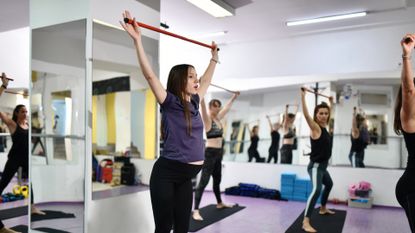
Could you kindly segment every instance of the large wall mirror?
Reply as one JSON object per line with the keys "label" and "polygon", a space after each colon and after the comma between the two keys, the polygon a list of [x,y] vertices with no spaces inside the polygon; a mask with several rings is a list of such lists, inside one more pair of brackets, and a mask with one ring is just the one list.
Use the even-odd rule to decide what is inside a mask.
{"label": "large wall mirror", "polygon": [[[134,46],[129,36],[122,30],[104,25],[98,21],[93,23],[93,78],[92,91],[93,95],[92,102],[92,146],[93,156],[92,179],[92,199],[96,200],[139,191],[147,188],[140,185],[140,172],[135,164],[140,159],[154,159],[156,155],[156,119],[157,113],[155,99],[141,75],[137,62]],[[151,58],[158,57],[158,42],[148,37],[142,37]]]}
{"label": "large wall mirror", "polygon": [[[250,134],[244,124],[249,124],[250,130],[254,125],[259,125],[259,138],[258,151],[262,159],[257,162],[268,162],[269,150],[271,143],[270,128],[267,115],[273,124],[278,122],[282,123],[284,119],[285,106],[289,104],[288,113],[297,113],[293,124],[295,131],[295,140],[293,140],[293,155],[291,165],[304,165],[308,163],[308,155],[310,151],[309,130],[303,116],[301,106],[297,112],[297,106],[300,102],[300,86],[306,86],[310,88],[319,87],[319,92],[336,97],[331,117],[330,130],[333,136],[333,152],[330,165],[346,167],[351,165],[348,157],[351,145],[351,132],[353,112],[353,107],[357,108],[358,113],[364,116],[364,123],[367,133],[368,140],[365,151],[364,163],[366,167],[374,168],[399,169],[405,166],[406,151],[402,149],[402,138],[395,135],[393,129],[393,110],[395,98],[399,85],[399,78],[377,79],[364,78],[339,81],[312,83],[247,91],[242,93],[223,122],[225,127],[225,153],[224,160],[242,162],[249,161],[248,150],[250,143]],[[313,94],[308,94],[307,102],[311,112],[316,103],[329,100],[320,96],[316,99]],[[230,94],[222,92],[213,92],[210,98],[217,98],[225,102],[230,98]],[[284,128],[279,128],[280,136],[279,145],[280,149],[286,142],[284,138]],[[281,151],[279,151],[277,164],[281,164]],[[253,158],[251,162],[257,161]],[[270,162],[274,162],[273,158]]]}
{"label": "large wall mirror", "polygon": [[84,201],[85,139],[85,92],[86,73],[85,69],[86,63],[85,55],[86,37],[86,20],[79,20],[70,22],[32,29],[32,96],[31,101],[32,115],[32,161],[31,172],[32,176],[33,194],[36,211],[31,215],[32,229],[47,228],[68,232],[84,232]]}

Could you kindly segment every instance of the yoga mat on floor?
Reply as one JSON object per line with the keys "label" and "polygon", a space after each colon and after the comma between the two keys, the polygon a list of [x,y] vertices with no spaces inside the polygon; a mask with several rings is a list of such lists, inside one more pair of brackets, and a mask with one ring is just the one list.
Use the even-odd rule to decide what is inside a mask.
{"label": "yoga mat on floor", "polygon": [[15,231],[24,233],[28,233],[28,226],[26,225],[19,225],[9,228]]}
{"label": "yoga mat on floor", "polygon": [[[318,233],[342,233],[343,228],[346,216],[346,211],[333,209],[336,213],[333,215],[320,215],[318,212],[320,208],[315,208],[311,216],[311,225],[316,229]],[[304,216],[304,210],[290,227],[289,227],[285,233],[305,233],[302,229],[302,223]]]}
{"label": "yoga mat on floor", "polygon": [[[71,232],[60,230],[44,227],[40,227],[42,228],[34,228],[34,230],[35,230],[48,233],[69,233]],[[11,229],[19,232],[26,233],[28,232],[28,226],[24,225],[16,225],[18,226],[11,227]]]}
{"label": "yoga mat on floor", "polygon": [[35,230],[48,233],[69,233],[71,232],[61,230],[55,229],[45,227],[42,227],[38,228],[34,228],[34,230]]}
{"label": "yoga mat on floor", "polygon": [[54,219],[67,218],[75,218],[75,215],[71,213],[65,213],[60,211],[46,210],[41,210],[46,213],[46,215],[32,214],[31,217],[31,221],[38,221]]}
{"label": "yoga mat on floor", "polygon": [[28,214],[28,206],[22,206],[18,207],[12,208],[0,210],[0,219],[3,220],[18,217],[24,216]]}
{"label": "yoga mat on floor", "polygon": [[204,220],[202,221],[197,221],[190,217],[189,232],[195,232],[207,226],[223,219],[245,208],[246,207],[236,205],[231,208],[227,208],[219,209],[216,208],[216,205],[209,205],[200,209],[199,208],[200,213]]}

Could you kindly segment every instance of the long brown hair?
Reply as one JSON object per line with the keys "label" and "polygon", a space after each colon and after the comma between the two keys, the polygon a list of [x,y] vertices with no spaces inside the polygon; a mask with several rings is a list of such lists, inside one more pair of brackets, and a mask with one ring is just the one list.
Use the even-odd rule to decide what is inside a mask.
{"label": "long brown hair", "polygon": [[12,120],[17,123],[17,120],[18,116],[17,116],[21,109],[25,107],[25,105],[17,105],[14,110],[13,113]]}
{"label": "long brown hair", "polygon": [[322,103],[318,105],[314,108],[314,112],[313,119],[316,123],[317,121],[317,114],[319,110],[320,109],[324,108],[328,109],[329,115],[328,113],[327,123],[328,125],[330,120],[331,114],[330,108],[329,106],[326,102],[322,102]]}
{"label": "long brown hair", "polygon": [[186,100],[185,99],[186,94],[185,92],[187,84],[188,78],[188,74],[189,68],[195,68],[191,65],[185,64],[181,64],[173,67],[171,69],[169,73],[167,84],[167,91],[168,91],[178,97],[184,108],[184,114],[187,125],[187,131],[188,135],[191,135],[192,125],[190,112],[188,104]]}

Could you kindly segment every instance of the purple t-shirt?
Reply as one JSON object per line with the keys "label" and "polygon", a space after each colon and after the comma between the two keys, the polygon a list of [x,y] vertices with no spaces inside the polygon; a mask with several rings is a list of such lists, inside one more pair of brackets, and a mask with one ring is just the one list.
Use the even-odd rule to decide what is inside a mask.
{"label": "purple t-shirt", "polygon": [[160,155],[168,159],[175,160],[186,163],[204,160],[203,124],[203,122],[199,112],[199,101],[200,99],[198,95],[192,95],[190,104],[188,102],[191,119],[191,127],[192,125],[191,135],[188,134],[187,129],[187,125],[184,113],[184,107],[178,97],[167,91],[167,95],[165,101],[160,105],[161,107],[164,137],[164,147]]}

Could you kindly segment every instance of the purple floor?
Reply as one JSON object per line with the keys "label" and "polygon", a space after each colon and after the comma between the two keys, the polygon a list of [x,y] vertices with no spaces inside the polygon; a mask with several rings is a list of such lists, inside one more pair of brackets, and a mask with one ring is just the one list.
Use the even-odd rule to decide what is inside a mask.
{"label": "purple floor", "polygon": [[[222,198],[225,203],[238,203],[239,205],[246,206],[246,208],[216,223],[206,227],[196,232],[199,233],[271,233],[283,233],[295,220],[305,208],[305,203],[292,201],[288,202],[236,196],[231,196],[222,194]],[[344,205],[331,205],[330,203],[329,208],[336,209],[343,209],[347,211],[346,221],[343,230],[344,233],[410,233],[409,226],[404,212],[401,208],[379,207],[375,207],[371,209],[350,208]],[[201,207],[217,202],[212,192],[206,191],[202,198]]]}

